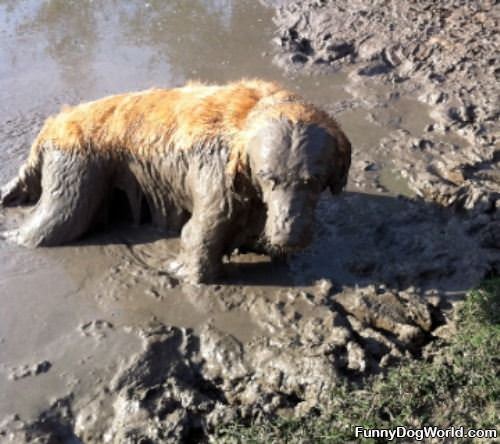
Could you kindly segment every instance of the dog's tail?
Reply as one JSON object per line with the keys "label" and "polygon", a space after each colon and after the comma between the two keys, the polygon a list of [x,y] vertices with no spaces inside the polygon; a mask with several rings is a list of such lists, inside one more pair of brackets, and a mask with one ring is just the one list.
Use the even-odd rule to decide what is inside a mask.
{"label": "dog's tail", "polygon": [[41,194],[41,180],[43,160],[43,154],[45,147],[45,141],[43,137],[43,127],[42,130],[32,144],[28,158],[20,168],[16,177],[0,188],[0,206],[18,205],[37,202]]}

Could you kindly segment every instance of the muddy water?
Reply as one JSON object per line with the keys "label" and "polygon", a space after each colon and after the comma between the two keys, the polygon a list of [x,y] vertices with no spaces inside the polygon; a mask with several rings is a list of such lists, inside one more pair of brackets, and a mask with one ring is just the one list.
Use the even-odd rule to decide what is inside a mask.
{"label": "muddy water", "polygon": [[[130,1],[0,0],[0,181],[5,182],[19,166],[44,118],[62,106],[122,91],[181,85],[189,78],[219,83],[244,77],[261,77],[281,82],[337,115],[354,145],[355,154],[348,195],[332,209],[326,196],[319,211],[320,219],[328,220],[318,228],[318,240],[307,253],[292,262],[292,274],[286,266],[270,264],[266,257],[247,255],[234,258],[227,268],[228,276],[217,286],[192,287],[179,285],[163,272],[162,264],[175,255],[178,245],[177,239],[164,239],[148,226],[137,229],[122,225],[106,233],[92,234],[76,245],[32,251],[0,242],[0,418],[16,413],[26,420],[36,416],[56,399],[69,395],[81,400],[110,377],[144,346],[136,331],[148,323],[157,322],[194,329],[196,333],[209,325],[245,344],[276,335],[278,330],[313,316],[306,292],[315,292],[321,279],[332,278],[336,290],[396,281],[406,289],[426,273],[425,289],[461,292],[477,280],[477,273],[465,274],[457,281],[451,271],[442,274],[416,270],[415,251],[423,251],[427,259],[460,268],[462,248],[473,248],[465,241],[447,253],[438,228],[428,221],[420,222],[413,232],[405,233],[408,222],[395,220],[402,231],[380,236],[387,249],[385,258],[380,245],[367,235],[359,237],[356,230],[374,229],[393,214],[415,214],[422,219],[432,209],[409,207],[392,197],[398,194],[412,196],[404,181],[392,167],[388,153],[376,153],[381,140],[397,129],[418,133],[430,122],[427,108],[412,98],[392,96],[390,90],[366,86],[357,90],[345,89],[347,75],[285,77],[271,62],[272,12],[254,1],[208,0]],[[1,226],[15,225],[29,209],[0,212]],[[451,221],[445,231],[460,238],[463,234]],[[262,304],[275,308],[282,316],[268,315]],[[403,261],[396,243],[409,236],[413,241],[403,240]],[[482,268],[479,258],[467,266],[474,270]],[[390,270],[375,263],[389,260]],[[370,200],[370,193],[378,193],[378,199]],[[39,364],[48,361],[51,368]],[[341,220],[340,228],[332,226]]]}

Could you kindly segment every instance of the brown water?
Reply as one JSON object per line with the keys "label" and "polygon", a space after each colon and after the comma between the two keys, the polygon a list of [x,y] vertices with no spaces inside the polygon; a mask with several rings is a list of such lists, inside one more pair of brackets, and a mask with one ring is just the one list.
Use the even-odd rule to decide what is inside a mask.
{"label": "brown water", "polygon": [[[31,140],[46,116],[57,111],[62,104],[88,100],[112,93],[154,87],[173,87],[192,79],[220,83],[245,77],[259,77],[279,81],[296,90],[315,103],[328,107],[354,97],[344,89],[345,74],[321,77],[287,77],[271,63],[272,13],[255,1],[220,0],[82,1],[54,0],[0,0],[0,179],[2,183],[13,174],[25,157]],[[244,311],[228,308],[226,301],[236,305],[238,291],[245,298],[269,295],[294,279],[282,270],[274,270],[271,282],[267,278],[271,266],[263,257],[249,256],[241,258],[257,285],[238,287],[239,271],[235,267],[232,287],[173,287],[168,277],[161,274],[163,261],[173,257],[177,248],[177,240],[163,241],[147,227],[138,231],[126,228],[88,238],[79,245],[31,251],[0,241],[0,417],[16,412],[26,417],[37,412],[52,399],[70,392],[83,393],[98,379],[104,379],[142,345],[130,329],[155,319],[181,326],[196,328],[209,321],[244,342],[264,333],[263,327],[248,317]],[[410,131],[422,129],[428,119],[426,110],[416,102],[396,101],[383,110],[385,123],[373,122],[366,110],[356,108],[340,113],[338,117],[358,152],[370,153],[392,129],[406,126]],[[47,373],[14,381],[10,379],[24,365],[32,365],[47,359],[53,365]],[[382,160],[384,186],[392,193],[408,193],[404,182],[396,180],[388,162]],[[18,209],[1,212],[0,224],[14,224],[24,215]],[[396,120],[402,115],[411,115],[410,119]],[[111,324],[95,324],[100,319]]]}

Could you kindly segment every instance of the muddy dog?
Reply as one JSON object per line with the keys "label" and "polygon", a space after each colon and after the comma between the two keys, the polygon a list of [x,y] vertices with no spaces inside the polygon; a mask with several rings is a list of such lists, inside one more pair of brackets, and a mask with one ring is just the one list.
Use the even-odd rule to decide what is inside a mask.
{"label": "muddy dog", "polygon": [[335,194],[340,192],[346,183],[351,157],[350,143],[337,123],[327,114],[276,84],[257,80],[244,80],[223,86],[190,83],[183,87],[169,90],[156,89],[113,96],[65,109],[45,122],[17,176],[0,189],[0,204],[5,206],[26,203],[36,203],[31,216],[17,229],[3,233],[3,237],[29,247],[58,245],[77,239],[106,216],[116,189],[126,194],[134,221],[141,222],[141,207],[148,206],[153,223],[164,230],[181,231],[181,254],[171,269],[190,282],[209,282],[219,274],[224,254],[230,254],[235,248],[265,252],[277,257],[304,247],[311,241],[315,207],[321,192],[328,187]]}

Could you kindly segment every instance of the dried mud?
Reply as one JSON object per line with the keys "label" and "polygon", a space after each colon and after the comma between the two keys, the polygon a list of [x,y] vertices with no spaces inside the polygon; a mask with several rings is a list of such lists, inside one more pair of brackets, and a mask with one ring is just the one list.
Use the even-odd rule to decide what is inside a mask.
{"label": "dried mud", "polygon": [[[139,58],[129,68],[141,80],[117,79],[117,90],[138,89],[158,81],[163,71],[153,61],[167,57],[174,73],[159,86],[181,83],[196,70],[202,79],[222,81],[246,75],[279,80],[334,114],[353,143],[353,162],[347,190],[341,197],[322,196],[317,210],[316,237],[310,248],[281,264],[271,263],[267,257],[237,253],[225,262],[225,277],[216,285],[185,285],[166,273],[164,264],[174,259],[179,247],[178,238],[167,239],[147,225],[134,228],[118,220],[114,229],[93,234],[68,247],[30,251],[0,241],[0,392],[0,442],[83,443],[193,442],[207,440],[215,428],[235,420],[256,421],[279,414],[299,416],[328,405],[331,387],[346,379],[359,380],[397,362],[404,355],[419,357],[432,338],[446,336],[448,317],[455,303],[488,273],[499,273],[498,156],[494,143],[497,116],[493,76],[498,65],[487,65],[495,43],[496,26],[487,2],[480,4],[473,20],[461,21],[473,6],[449,2],[437,7],[394,2],[397,14],[388,5],[368,10],[362,3],[323,2],[276,3],[275,30],[270,20],[274,10],[238,2],[219,3],[190,1],[188,10],[182,10],[183,3],[171,2],[177,22],[189,27],[195,10],[209,17],[180,44],[168,33],[170,16],[160,3],[137,4],[117,15],[121,31],[111,31],[108,23],[96,24],[95,6],[52,2],[53,10],[32,2],[32,15],[11,5],[10,16],[16,28],[4,23],[3,41],[29,45],[29,37],[17,33],[35,28],[32,38],[49,42],[47,60],[41,62],[40,82],[58,66],[63,77],[33,92],[33,104],[23,97],[26,82],[35,77],[34,68],[21,75],[23,56],[15,64],[6,49],[0,58],[9,61],[8,75],[0,81],[19,90],[17,97],[3,92],[0,125],[0,178],[2,182],[16,171],[44,117],[65,103],[109,93],[109,77],[117,74],[101,61],[104,54],[119,64],[143,45],[156,54],[149,65]],[[249,37],[223,48],[228,64],[215,63],[221,53],[203,45],[214,35],[223,42],[244,31],[256,42],[245,60]],[[80,18],[58,46],[58,36],[48,30],[66,16]],[[78,71],[89,72],[66,52],[79,46],[95,80],[71,78]],[[0,211],[1,228],[16,225],[29,208]],[[278,36],[275,59],[292,77],[281,78],[280,68],[271,66],[271,38]],[[139,30],[147,17],[155,22],[149,31]],[[296,73],[308,70],[321,75],[307,78]],[[100,48],[90,36],[104,34]],[[435,34],[454,48],[430,39]],[[115,38],[121,38],[119,46],[105,46]],[[425,49],[431,52],[427,58],[415,58]],[[114,13],[101,4],[104,15]],[[448,63],[456,67],[445,74]],[[332,55],[328,63],[317,61]]]}

